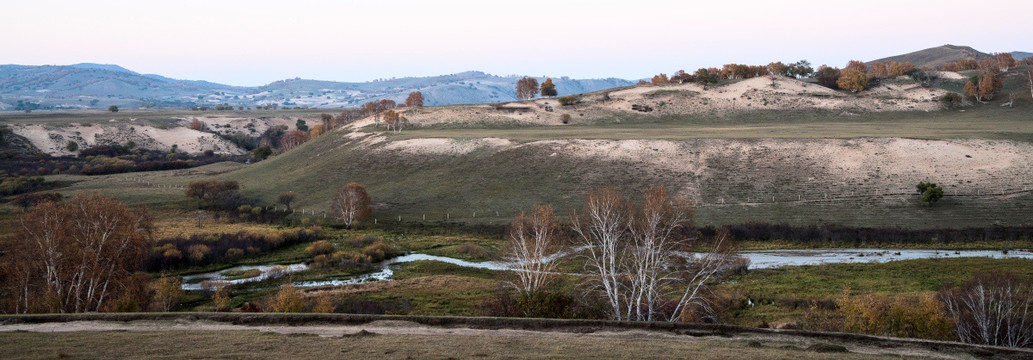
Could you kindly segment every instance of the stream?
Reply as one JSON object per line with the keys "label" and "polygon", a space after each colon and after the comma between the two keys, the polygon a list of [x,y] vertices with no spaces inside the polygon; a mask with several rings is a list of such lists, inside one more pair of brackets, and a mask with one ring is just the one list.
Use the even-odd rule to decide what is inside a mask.
{"label": "stream", "polygon": [[[980,257],[996,259],[1009,258],[1033,259],[1033,252],[1021,250],[1012,250],[1007,252],[991,250],[898,250],[876,249],[824,249],[820,250],[777,250],[740,252],[739,255],[750,260],[749,269],[767,269],[785,266],[794,266],[845,263],[882,263],[891,261],[936,258]],[[213,272],[190,275],[182,277],[182,289],[187,290],[203,290],[206,284],[216,283],[230,285],[260,281],[284,276],[291,273],[306,270],[310,267],[303,263],[287,265],[250,265],[238,266]],[[439,261],[463,267],[493,270],[508,270],[514,267],[512,263],[495,261],[481,262],[473,262],[447,257],[415,253],[390,259],[379,263],[379,271],[341,279],[295,282],[296,287],[334,286],[367,282],[390,280],[393,275],[392,265],[418,261]],[[231,279],[223,274],[238,271],[259,270],[260,274],[254,277]],[[554,259],[560,256],[550,256]]]}

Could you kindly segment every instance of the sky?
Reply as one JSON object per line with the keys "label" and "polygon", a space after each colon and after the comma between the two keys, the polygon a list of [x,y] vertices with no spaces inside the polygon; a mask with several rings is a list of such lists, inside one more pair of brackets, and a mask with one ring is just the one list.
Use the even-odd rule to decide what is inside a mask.
{"label": "sky", "polygon": [[474,70],[500,75],[567,76],[575,78],[647,78],[651,75],[733,63],[766,64],[773,61],[794,62],[805,58],[816,67],[822,64],[842,67],[851,59],[867,61],[947,44],[966,45],[984,52],[1033,51],[1033,0],[998,0],[991,8],[973,1],[938,0],[800,1],[612,1],[608,0],[494,1],[483,0],[395,1],[263,0],[98,1],[33,0],[7,2],[0,17],[0,34],[4,34],[0,64],[55,65],[86,63],[116,64],[141,73],[251,87],[290,78],[355,82],[396,77],[441,75]]}

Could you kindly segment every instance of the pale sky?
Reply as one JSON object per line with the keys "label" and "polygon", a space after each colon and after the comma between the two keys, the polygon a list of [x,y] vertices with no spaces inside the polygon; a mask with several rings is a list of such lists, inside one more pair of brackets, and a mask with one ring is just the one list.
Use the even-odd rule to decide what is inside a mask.
{"label": "pale sky", "polygon": [[260,85],[292,77],[338,81],[367,81],[380,78],[438,75],[475,70],[501,75],[569,76],[576,78],[645,78],[657,74],[732,63],[763,64],[807,59],[815,66],[826,64],[842,67],[851,59],[867,61],[945,44],[966,45],[984,52],[1033,51],[1033,0],[997,0],[991,8],[976,1],[939,0],[935,1],[887,0],[849,1],[788,0],[778,1],[648,1],[571,0],[494,2],[485,0],[399,1],[260,0],[100,1],[24,0],[4,3],[0,17],[0,64],[62,65],[86,62],[120,65],[136,72],[157,74],[179,79],[204,80],[233,85]]}

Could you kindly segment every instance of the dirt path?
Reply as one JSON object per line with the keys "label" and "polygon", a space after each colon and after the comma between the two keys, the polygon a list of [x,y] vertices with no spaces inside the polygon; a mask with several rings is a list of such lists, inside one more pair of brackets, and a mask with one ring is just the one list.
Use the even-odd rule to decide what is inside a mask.
{"label": "dirt path", "polygon": [[[352,348],[360,353],[409,357],[417,353],[424,357],[480,356],[494,358],[579,357],[590,353],[568,352],[567,348],[598,344],[623,348],[611,354],[620,357],[678,357],[676,352],[664,351],[688,348],[712,349],[703,358],[734,358],[744,355],[801,359],[818,358],[891,358],[972,359],[974,355],[996,355],[1005,358],[1032,358],[1033,352],[1015,352],[995,353],[982,348],[968,349],[958,344],[847,336],[832,334],[827,338],[794,332],[752,331],[719,334],[665,327],[637,326],[630,328],[612,328],[605,323],[579,322],[572,326],[549,328],[551,321],[531,320],[475,319],[467,326],[451,322],[463,323],[461,319],[438,319],[442,325],[430,325],[408,320],[381,319],[362,323],[351,323],[347,317],[339,323],[304,318],[296,325],[267,323],[259,317],[258,323],[244,324],[209,320],[202,316],[186,316],[179,318],[165,316],[156,318],[126,321],[92,320],[38,322],[34,319],[0,319],[0,345],[0,351],[9,346],[19,347],[54,338],[57,333],[63,338],[90,343],[86,356],[116,356],[137,346],[164,346],[150,343],[177,339],[179,345],[191,350],[187,357],[227,354],[226,343],[243,344],[242,338],[257,336],[265,341],[273,340],[306,347],[307,335],[332,341],[340,340],[352,345],[358,337],[365,348]],[[487,350],[482,348],[474,353],[464,353],[466,341],[475,344],[492,343],[511,350]],[[52,351],[57,354],[84,355],[55,342]],[[252,354],[256,357],[275,357],[277,349],[267,348],[268,353]],[[209,343],[189,345],[194,337],[209,339]],[[653,348],[628,348],[626,344],[650,344]],[[246,323],[255,319],[242,316],[234,319]],[[308,357],[307,353],[290,350],[292,355]],[[517,354],[512,353],[512,348],[527,350]],[[133,352],[135,356],[150,357],[144,353]],[[529,330],[540,326],[546,329]]]}

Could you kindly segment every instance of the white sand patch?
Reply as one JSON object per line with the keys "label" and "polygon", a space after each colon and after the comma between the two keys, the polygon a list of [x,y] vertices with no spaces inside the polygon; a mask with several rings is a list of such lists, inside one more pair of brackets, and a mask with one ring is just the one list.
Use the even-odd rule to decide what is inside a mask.
{"label": "white sand patch", "polygon": [[510,147],[514,145],[510,140],[494,138],[471,139],[424,138],[390,142],[382,148],[385,150],[390,150],[401,151],[414,154],[424,154],[447,155],[466,154],[482,148],[499,149]]}

